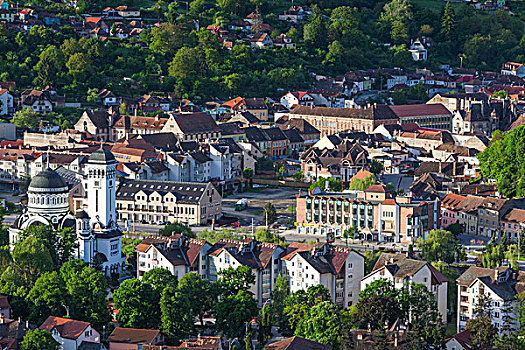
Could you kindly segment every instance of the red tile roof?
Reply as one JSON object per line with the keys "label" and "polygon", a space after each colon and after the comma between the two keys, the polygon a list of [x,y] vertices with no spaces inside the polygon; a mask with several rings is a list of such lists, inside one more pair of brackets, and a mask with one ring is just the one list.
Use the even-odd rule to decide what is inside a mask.
{"label": "red tile roof", "polygon": [[403,105],[391,106],[392,111],[399,117],[406,117],[429,116],[452,115],[452,114],[444,105],[440,103],[434,104],[425,104]]}
{"label": "red tile roof", "polygon": [[113,331],[108,338],[108,342],[124,343],[131,344],[152,344],[160,334],[160,330],[148,329],[144,329],[126,328],[116,327]]}
{"label": "red tile roof", "polygon": [[50,332],[54,329],[56,329],[62,338],[77,339],[90,324],[89,322],[75,320],[52,316],[49,316],[39,328],[41,330],[45,330]]}

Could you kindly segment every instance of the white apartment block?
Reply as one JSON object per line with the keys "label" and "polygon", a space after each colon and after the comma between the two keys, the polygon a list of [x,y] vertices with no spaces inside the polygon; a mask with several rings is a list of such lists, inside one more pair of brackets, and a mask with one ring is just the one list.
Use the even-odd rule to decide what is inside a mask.
{"label": "white apartment block", "polygon": [[391,254],[383,253],[379,258],[374,267],[371,273],[361,279],[361,290],[363,290],[371,283],[376,280],[383,279],[391,281],[398,290],[404,288],[411,282],[424,285],[436,298],[438,309],[442,316],[443,322],[447,323],[447,293],[448,279],[429,263],[424,261],[407,258],[405,254]]}
{"label": "white apartment block", "polygon": [[500,328],[504,325],[503,318],[505,309],[514,310],[515,300],[516,295],[525,289],[525,271],[514,272],[509,266],[502,266],[495,269],[489,269],[473,266],[463,273],[457,280],[458,293],[457,322],[457,328],[459,333],[465,329],[469,319],[475,318],[474,311],[479,303],[479,298],[483,295],[487,296],[490,301],[490,305],[485,305],[485,309],[489,309],[491,313],[490,317],[491,321],[495,327]]}
{"label": "white apartment block", "polygon": [[202,278],[208,278],[208,270],[207,255],[209,250],[212,246],[204,240],[187,238],[180,234],[169,237],[161,236],[149,236],[136,247],[137,255],[137,278],[141,279],[147,271],[157,268],[161,268],[169,271],[179,279],[187,273],[193,272],[202,276]]}
{"label": "white apartment block", "polygon": [[210,280],[217,280],[219,277],[218,273],[231,267],[236,268],[243,265],[251,268],[255,276],[255,283],[251,286],[250,291],[258,301],[259,305],[262,305],[269,299],[274,287],[277,277],[281,272],[281,263],[280,258],[285,249],[276,244],[259,242],[251,238],[240,241],[221,239],[209,250],[209,276]]}
{"label": "white apartment block", "polygon": [[364,274],[364,258],[361,254],[354,250],[349,248],[339,247],[328,244],[319,243],[315,245],[303,244],[294,242],[287,248],[286,255],[282,256],[283,266],[283,273],[286,275],[289,282],[290,292],[295,292],[299,290],[306,290],[308,287],[320,284],[327,288],[334,303],[339,306],[345,308],[357,303],[360,289],[360,281]]}

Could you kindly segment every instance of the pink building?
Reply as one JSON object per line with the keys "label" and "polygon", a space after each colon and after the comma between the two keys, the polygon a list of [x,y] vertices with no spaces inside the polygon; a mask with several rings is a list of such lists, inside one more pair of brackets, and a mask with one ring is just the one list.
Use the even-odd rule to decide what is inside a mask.
{"label": "pink building", "polygon": [[456,222],[456,210],[458,205],[467,197],[452,193],[449,193],[441,202],[441,228],[445,228],[452,224]]}

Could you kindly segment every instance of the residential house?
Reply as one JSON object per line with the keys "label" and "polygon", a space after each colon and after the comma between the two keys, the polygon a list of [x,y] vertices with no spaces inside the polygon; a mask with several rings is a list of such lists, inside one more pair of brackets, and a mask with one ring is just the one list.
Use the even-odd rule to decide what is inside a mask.
{"label": "residential house", "polygon": [[443,104],[416,104],[414,105],[398,105],[390,107],[399,119],[401,124],[416,123],[419,127],[436,129],[451,130],[451,125],[453,113],[446,108]]}
{"label": "residential house", "polygon": [[89,322],[80,321],[61,317],[49,316],[38,329],[50,332],[52,336],[59,344],[59,350],[74,350],[81,349],[89,344],[100,344],[100,333],[94,329]]}
{"label": "residential house", "polygon": [[294,23],[296,24],[306,19],[311,13],[311,12],[307,6],[300,6],[292,5],[289,9],[280,13],[278,17],[280,21],[284,21]]}
{"label": "residential house", "polygon": [[446,350],[469,350],[473,347],[472,343],[472,339],[470,330],[466,329],[462,331],[445,340],[445,346]]}
{"label": "residential house", "polygon": [[168,121],[168,118],[164,118],[157,116],[153,117],[133,116],[126,116],[122,116],[114,123],[113,128],[116,139],[128,138],[132,135],[154,134],[159,132],[163,132]]}
{"label": "residential house", "polygon": [[109,350],[142,350],[145,345],[151,345],[162,344],[164,341],[164,337],[160,331],[161,330],[116,327],[108,337],[107,341],[109,345]]}
{"label": "residential house", "polygon": [[84,112],[74,126],[74,129],[80,132],[87,132],[102,141],[109,140],[115,140],[114,133],[112,126],[117,116],[115,113],[110,113],[106,111],[84,111]]}
{"label": "residential house", "polygon": [[291,38],[286,35],[287,34],[282,33],[277,37],[273,40],[273,44],[275,47],[282,48],[291,48],[295,49],[297,45],[293,42]]}
{"label": "residential house", "polygon": [[43,113],[52,112],[54,107],[63,106],[65,97],[58,95],[56,91],[47,88],[43,90],[26,90],[21,93],[20,99],[22,108],[28,108],[32,109],[36,112]]}
{"label": "residential house", "polygon": [[0,116],[3,116],[12,113],[14,109],[13,98],[13,97],[7,89],[0,89]]}
{"label": "residential house", "polygon": [[314,99],[308,92],[304,91],[295,91],[293,92],[289,92],[282,96],[280,100],[281,105],[285,107],[290,110],[296,105],[309,106],[314,106]]}
{"label": "residential house", "polygon": [[461,225],[465,234],[470,235],[480,235],[490,237],[499,232],[500,226],[500,219],[502,215],[502,211],[509,206],[510,202],[504,199],[497,198],[483,197],[468,194],[456,208],[456,222]]}
{"label": "residential house", "polygon": [[284,131],[293,129],[297,129],[303,140],[305,145],[309,146],[319,141],[320,137],[320,131],[314,127],[307,121],[303,119],[299,119],[295,118],[296,119],[287,119],[284,123],[277,125]]}
{"label": "residential house", "polygon": [[106,89],[102,89],[97,94],[99,98],[104,106],[111,106],[118,105],[118,99],[116,95],[111,92],[111,91]]}
{"label": "residential house", "polygon": [[292,155],[293,158],[297,158],[299,154],[303,152],[305,148],[305,142],[300,133],[298,129],[293,128],[291,129],[287,129],[283,130],[284,135],[286,136],[288,145],[287,150],[287,155]]}
{"label": "residential house", "polygon": [[229,122],[225,123],[222,123],[218,125],[219,128],[221,133],[221,137],[224,138],[231,138],[236,141],[241,141],[245,140],[246,136],[244,131],[239,127],[240,123],[234,122]]}
{"label": "residential house", "polygon": [[263,129],[253,126],[249,127],[243,128],[242,129],[246,136],[246,140],[256,145],[260,151],[266,154],[269,140],[267,134],[263,132]]}
{"label": "residential house", "polygon": [[[491,312],[490,322],[496,327],[500,329],[506,323],[505,319],[507,310],[514,313],[516,300],[516,296],[522,292],[525,288],[525,272],[521,271],[514,271],[508,266],[501,266],[495,269],[490,269],[473,266],[471,266],[456,280],[458,289],[457,294],[457,328],[458,332],[465,330],[468,320],[475,318],[476,316],[474,312],[482,296],[489,302],[481,307],[486,308],[490,308]],[[516,328],[515,322],[517,314],[511,314],[511,327]]]}
{"label": "residential house", "polygon": [[12,319],[4,318],[0,311],[0,349],[5,350],[16,350],[21,349],[19,345],[26,335],[27,331],[37,329],[37,326],[28,322],[29,321],[23,321],[20,317],[16,320]]}
{"label": "residential house", "polygon": [[178,136],[180,140],[205,140],[209,139],[212,140],[221,138],[220,130],[216,123],[209,114],[202,112],[195,113],[172,114],[169,118],[161,132],[171,132]]}
{"label": "residential house", "polygon": [[268,141],[267,142],[266,153],[268,157],[272,158],[276,158],[287,155],[288,151],[288,139],[281,129],[277,127],[272,127],[260,130],[266,135]]}
{"label": "residential house", "polygon": [[453,193],[449,193],[442,199],[440,204],[441,208],[441,228],[446,229],[450,225],[456,223],[456,213],[458,207],[466,197],[464,196]]}
{"label": "residential house", "polygon": [[117,169],[128,175],[129,176],[125,176],[130,179],[141,180],[154,180],[165,181],[169,180],[170,170],[163,162],[156,160],[151,161],[140,163],[136,162],[124,163],[120,163]]}
{"label": "residential house", "polygon": [[134,7],[128,6],[119,6],[115,9],[120,16],[125,18],[136,17],[140,17],[141,15],[140,9]]}
{"label": "residential house", "polygon": [[139,180],[124,180],[117,186],[116,203],[119,219],[123,221],[128,220],[132,222],[144,221],[151,222],[179,222],[191,225],[201,225],[209,223],[220,218],[222,211],[220,195],[211,183],[203,183]]}
{"label": "residential house", "polygon": [[416,61],[426,61],[428,57],[428,47],[431,46],[432,40],[432,39],[424,37],[421,37],[416,39],[412,41],[410,46],[409,51],[412,55],[413,60]]}
{"label": "residential house", "polygon": [[273,41],[270,36],[269,34],[262,32],[264,33],[258,33],[253,35],[253,36],[250,40],[252,49],[253,48],[264,49],[273,47]]}
{"label": "residential house", "polygon": [[270,297],[274,287],[277,277],[281,272],[281,262],[280,257],[285,249],[274,243],[269,243],[259,242],[251,237],[240,241],[227,239],[221,239],[209,250],[209,275],[211,280],[217,280],[219,277],[219,272],[231,267],[236,268],[240,266],[247,266],[251,268],[255,276],[255,282],[251,285],[249,290],[258,301],[259,306],[263,305]]}
{"label": "residential house", "polygon": [[382,253],[373,268],[371,273],[361,279],[361,290],[363,290],[371,283],[377,280],[384,279],[393,283],[396,289],[401,289],[406,288],[409,283],[415,283],[424,285],[434,296],[436,300],[438,310],[442,317],[443,323],[447,323],[447,290],[449,282],[447,278],[428,262],[414,259],[408,257],[404,254],[396,254]]}
{"label": "residential house", "polygon": [[179,234],[168,237],[155,235],[149,236],[145,239],[136,247],[137,257],[137,278],[141,279],[150,269],[161,268],[169,271],[179,279],[187,273],[196,273],[200,275],[205,279],[209,277],[208,272],[207,254],[212,246],[204,240],[189,238]]}
{"label": "residential house", "polygon": [[360,281],[364,274],[364,257],[358,252],[350,248],[334,246],[328,243],[320,243],[313,245],[293,242],[286,250],[283,257],[281,259],[283,263],[283,271],[289,282],[289,286],[292,293],[301,290],[306,290],[309,286],[322,285],[328,290],[333,302],[338,306],[343,308],[347,308],[357,303],[360,289]]}
{"label": "residential house", "polygon": [[241,111],[243,112],[226,113],[221,116],[218,120],[218,122],[223,123],[227,122],[228,123],[236,123],[243,127],[256,126],[262,121],[254,115],[248,111]]}
{"label": "residential house", "polygon": [[511,75],[516,76],[521,78],[525,77],[525,65],[520,63],[511,62],[507,62],[502,65],[501,72],[502,75]]}
{"label": "residential house", "polygon": [[320,136],[331,135],[344,131],[360,131],[368,133],[372,133],[377,126],[384,124],[397,124],[400,120],[391,109],[385,105],[375,105],[364,109],[347,108],[309,107],[300,105],[293,108],[289,114],[289,119],[299,118],[307,121],[321,132]]}
{"label": "residential house", "polygon": [[512,241],[517,242],[520,234],[522,232],[525,230],[525,210],[523,209],[512,208],[502,217],[500,221],[501,233],[506,235]]}
{"label": "residential house", "polygon": [[418,128],[411,131],[397,131],[395,134],[395,139],[405,145],[412,148],[421,149],[427,152],[430,152],[445,143],[453,143],[453,139],[449,131],[444,130],[430,129]]}
{"label": "residential house", "polygon": [[268,107],[266,104],[265,99],[261,98],[257,98],[245,99],[241,97],[237,97],[233,99],[225,102],[220,106],[231,112],[249,112],[256,117],[259,121],[263,120],[264,121],[268,120]]}

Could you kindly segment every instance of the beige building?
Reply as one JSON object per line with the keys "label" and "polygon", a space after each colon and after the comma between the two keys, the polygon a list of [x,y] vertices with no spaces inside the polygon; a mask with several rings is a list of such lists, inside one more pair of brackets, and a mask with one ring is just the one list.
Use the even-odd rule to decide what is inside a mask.
{"label": "beige building", "polygon": [[307,290],[309,286],[322,285],[327,288],[334,303],[340,307],[345,308],[357,303],[360,290],[360,281],[364,274],[364,257],[358,252],[350,248],[334,246],[330,244],[320,243],[314,245],[304,244],[293,242],[287,249],[285,254],[282,258],[283,264],[283,273],[288,277],[290,292],[295,292],[301,290]]}
{"label": "beige building", "polygon": [[179,222],[191,225],[202,225],[210,223],[220,218],[222,210],[221,202],[222,198],[215,188],[211,183],[198,183],[163,181],[135,180],[128,180],[120,183],[118,188],[116,201],[119,219],[130,223],[143,221],[150,222]]}
{"label": "beige building", "polygon": [[290,119],[298,118],[305,120],[321,132],[320,137],[328,135],[336,134],[343,131],[360,131],[368,133],[372,133],[378,125],[383,125],[398,124],[399,119],[389,106],[385,105],[376,105],[366,108],[361,109],[351,108],[334,108],[322,107],[304,106],[298,105],[290,111],[288,115]]}
{"label": "beige building", "polygon": [[376,280],[383,279],[391,281],[397,289],[405,288],[410,283],[415,283],[422,284],[427,288],[429,292],[433,293],[437,302],[438,309],[442,317],[443,322],[447,323],[447,295],[448,279],[429,263],[425,261],[407,258],[405,254],[393,254],[383,253],[377,261],[371,273],[361,279],[361,290],[363,290],[371,283]]}

